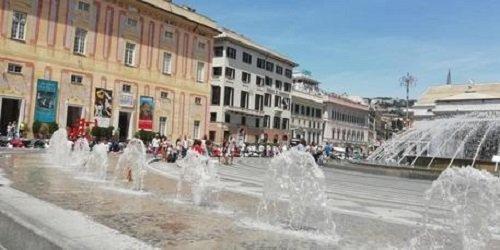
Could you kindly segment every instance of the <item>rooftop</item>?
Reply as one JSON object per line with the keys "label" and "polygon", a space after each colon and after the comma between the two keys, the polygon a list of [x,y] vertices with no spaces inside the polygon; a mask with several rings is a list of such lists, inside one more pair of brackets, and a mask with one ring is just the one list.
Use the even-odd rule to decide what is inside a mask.
{"label": "rooftop", "polygon": [[198,14],[194,10],[187,7],[183,7],[175,4],[170,1],[160,0],[139,0],[139,1],[150,5],[156,8],[166,11],[183,18],[189,21],[197,23],[207,27],[217,32],[217,26],[216,22],[204,15]]}
{"label": "rooftop", "polygon": [[493,99],[500,98],[500,83],[483,83],[479,84],[471,84],[449,85],[444,85],[432,86],[427,89],[414,106],[424,106],[433,105],[437,101],[466,100],[470,100]]}
{"label": "rooftop", "polygon": [[265,55],[274,59],[285,63],[293,67],[297,67],[299,65],[289,58],[283,55],[269,49],[263,46],[258,44],[250,39],[241,34],[235,32],[226,28],[219,28],[221,34],[216,37],[216,39],[227,39],[244,47],[255,50]]}

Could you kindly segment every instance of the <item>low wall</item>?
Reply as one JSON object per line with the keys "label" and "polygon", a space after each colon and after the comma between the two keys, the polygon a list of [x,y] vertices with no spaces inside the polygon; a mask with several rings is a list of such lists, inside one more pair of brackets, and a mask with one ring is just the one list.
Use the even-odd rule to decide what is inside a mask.
{"label": "low wall", "polygon": [[442,171],[438,169],[428,169],[414,168],[395,166],[388,166],[376,164],[358,162],[344,161],[330,161],[324,166],[339,169],[355,171],[373,174],[391,176],[414,179],[433,180],[438,178]]}
{"label": "low wall", "polygon": [[0,209],[0,244],[7,249],[39,249],[41,250],[62,249],[61,247],[54,243],[49,240],[45,237],[36,232],[38,229],[31,228],[27,223],[23,223],[20,218],[16,218],[16,216],[8,212],[3,209]]}

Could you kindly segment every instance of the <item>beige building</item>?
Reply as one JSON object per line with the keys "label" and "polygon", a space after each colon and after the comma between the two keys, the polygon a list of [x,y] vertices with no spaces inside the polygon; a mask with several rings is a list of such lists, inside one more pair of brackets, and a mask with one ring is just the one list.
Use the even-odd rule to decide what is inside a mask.
{"label": "beige building", "polygon": [[500,111],[500,83],[482,83],[480,84],[455,84],[432,86],[428,88],[417,102],[412,109],[414,118],[416,121],[428,119],[431,119],[437,116],[460,114],[476,112]]}
{"label": "beige building", "polygon": [[324,112],[324,117],[327,117],[327,121],[325,125],[324,136],[324,141],[332,142],[335,146],[348,148],[351,150],[360,150],[364,152],[367,152],[370,142],[369,131],[370,133],[369,118],[369,107],[362,103],[351,100],[346,97],[334,94],[329,94],[324,100],[325,105]]}
{"label": "beige building", "polygon": [[310,74],[302,72],[296,72],[294,74],[292,94],[292,117],[291,128],[292,138],[297,139],[304,139],[308,144],[312,143],[317,144],[323,144],[323,133],[325,121],[323,117],[324,102],[324,98],[327,97],[326,93],[319,88],[320,82],[314,79]]}
{"label": "beige building", "polygon": [[290,136],[289,131],[291,112],[291,94],[292,70],[297,64],[291,60],[254,42],[243,36],[227,29],[223,29],[221,34],[215,38],[212,78],[212,84],[210,112],[209,139],[219,143],[231,136],[241,142],[253,143],[260,142],[278,143],[289,140]]}
{"label": "beige building", "polygon": [[97,120],[100,126],[112,126],[118,128],[122,139],[129,138],[139,129],[156,131],[173,138],[184,135],[197,138],[207,133],[208,117],[208,99],[210,88],[213,37],[219,33],[214,22],[203,16],[164,0],[6,0],[1,2],[0,19],[0,69],[2,73],[0,80],[0,95],[1,101],[0,132],[4,133],[8,122],[25,123],[30,128],[35,120],[46,122],[56,122],[61,126],[70,126],[80,118],[92,121]]}

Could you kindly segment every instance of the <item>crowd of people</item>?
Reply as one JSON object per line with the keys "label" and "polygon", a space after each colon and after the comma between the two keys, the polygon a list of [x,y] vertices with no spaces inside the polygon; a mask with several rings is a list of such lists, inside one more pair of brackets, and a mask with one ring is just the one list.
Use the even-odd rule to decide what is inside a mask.
{"label": "crowd of people", "polygon": [[206,138],[190,140],[185,136],[172,141],[164,136],[156,135],[147,146],[147,151],[157,158],[167,162],[175,162],[180,158],[184,157],[190,148],[200,154],[210,157],[214,157],[218,158],[220,163],[225,164],[232,164],[234,157],[274,157],[295,146],[300,150],[310,153],[314,158],[318,164],[323,164],[326,159],[331,159],[336,157],[332,144],[328,143],[324,145],[317,145],[313,143],[307,144],[305,140],[299,141],[298,145],[283,142],[280,144],[274,144],[262,143],[250,144],[238,141],[232,137],[226,139],[219,145],[214,143]]}

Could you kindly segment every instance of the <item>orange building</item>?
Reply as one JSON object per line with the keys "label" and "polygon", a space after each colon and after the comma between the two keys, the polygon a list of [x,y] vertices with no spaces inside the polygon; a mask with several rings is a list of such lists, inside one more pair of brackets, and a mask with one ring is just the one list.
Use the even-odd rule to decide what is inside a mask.
{"label": "orange building", "polygon": [[174,139],[183,135],[199,138],[207,133],[208,111],[207,102],[210,90],[213,37],[219,33],[214,22],[188,8],[184,8],[163,0],[2,0],[0,4],[0,69],[2,73],[0,80],[0,133],[4,134],[8,123],[25,124],[30,130],[35,120],[47,123],[55,122],[62,126],[70,126],[80,118],[98,122],[99,126],[115,126],[122,139],[130,138],[139,129],[155,131]]}

